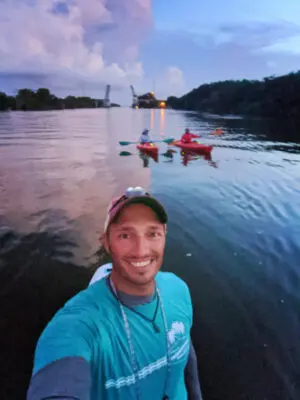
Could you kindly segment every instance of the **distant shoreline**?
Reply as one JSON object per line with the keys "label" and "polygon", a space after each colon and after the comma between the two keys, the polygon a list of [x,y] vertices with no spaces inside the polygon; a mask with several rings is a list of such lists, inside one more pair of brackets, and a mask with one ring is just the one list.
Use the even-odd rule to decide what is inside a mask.
{"label": "distant shoreline", "polygon": [[[46,111],[70,109],[83,109],[102,108],[106,108],[103,99],[96,99],[85,96],[76,97],[74,96],[69,96],[62,98],[57,97],[51,93],[49,89],[45,88],[41,88],[35,91],[28,89],[19,89],[16,96],[10,96],[3,92],[0,92],[0,111]],[[120,107],[120,105],[112,102],[109,107]]]}
{"label": "distant shoreline", "polygon": [[[109,107],[87,107],[67,108],[51,108],[39,109],[25,109],[27,110],[19,109],[6,109],[4,110],[0,108],[0,113],[3,112],[37,112],[35,111],[42,112],[58,111],[79,110],[84,110],[101,109],[120,108],[122,108],[122,106],[118,105],[112,105]],[[126,107],[129,108],[130,108],[130,106]]]}
{"label": "distant shoreline", "polygon": [[268,77],[261,80],[231,80],[215,82],[208,84],[204,84],[180,97],[170,96],[167,100],[167,104],[176,110],[196,111],[204,113],[208,113],[222,115],[232,115],[258,117],[283,118],[289,118],[295,120],[300,120],[300,71],[277,77]]}

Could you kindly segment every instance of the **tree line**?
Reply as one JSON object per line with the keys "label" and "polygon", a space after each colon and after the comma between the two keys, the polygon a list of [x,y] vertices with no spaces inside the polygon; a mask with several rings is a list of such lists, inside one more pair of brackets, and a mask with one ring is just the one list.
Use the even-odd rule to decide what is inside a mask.
{"label": "tree line", "polygon": [[[104,107],[104,103],[102,99],[95,99],[84,96],[79,97],[69,96],[62,98],[57,97],[50,92],[48,88],[39,88],[38,90],[34,91],[30,89],[20,89],[16,96],[7,96],[4,92],[0,92],[0,110],[4,111],[7,110],[50,110],[65,109],[88,108],[93,108]],[[119,106],[116,104],[112,103],[111,106]]]}
{"label": "tree line", "polygon": [[240,80],[236,81],[232,80],[221,81],[208,84],[204,84],[179,98],[172,96],[167,99],[168,106],[174,109],[180,109],[221,114],[249,115],[254,116],[291,118],[300,119],[300,71],[297,72],[278,77],[267,77],[262,80]]}

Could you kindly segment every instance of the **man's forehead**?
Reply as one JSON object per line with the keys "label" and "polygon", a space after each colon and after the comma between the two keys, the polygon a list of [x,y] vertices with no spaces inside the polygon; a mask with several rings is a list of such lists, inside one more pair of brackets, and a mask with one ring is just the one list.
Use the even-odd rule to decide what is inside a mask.
{"label": "man's forehead", "polygon": [[123,223],[118,223],[110,225],[116,230],[119,231],[126,231],[145,230],[143,231],[152,230],[160,230],[165,229],[165,225],[159,222],[155,223],[156,222],[152,223],[136,224],[132,224],[125,222]]}
{"label": "man's forehead", "polygon": [[155,223],[159,224],[161,222],[158,216],[152,208],[144,204],[138,204],[140,203],[136,204],[131,204],[127,206],[125,206],[123,210],[121,210],[116,219],[115,223],[120,224],[121,224],[125,222],[130,223],[135,223],[141,221]]}
{"label": "man's forehead", "polygon": [[156,217],[150,219],[146,219],[132,218],[120,217],[115,221],[111,224],[118,228],[133,228],[137,226],[141,226],[147,228],[151,227],[156,228],[166,226]]}
{"label": "man's forehead", "polygon": [[138,229],[139,230],[144,229],[142,230],[157,229],[165,229],[165,224],[162,223],[158,218],[159,217],[154,216],[150,218],[133,218],[121,217],[116,220],[110,225],[115,228],[117,230],[134,230]]}

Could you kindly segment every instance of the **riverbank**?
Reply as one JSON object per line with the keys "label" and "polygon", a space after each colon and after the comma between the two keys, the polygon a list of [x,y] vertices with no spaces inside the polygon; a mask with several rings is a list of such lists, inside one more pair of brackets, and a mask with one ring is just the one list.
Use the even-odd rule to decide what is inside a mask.
{"label": "riverbank", "polygon": [[[16,96],[10,96],[3,92],[0,92],[0,111],[12,110],[35,111],[44,111],[51,110],[70,109],[95,108],[104,108],[104,101],[101,99],[96,99],[85,96],[68,96],[64,98],[60,98],[51,93],[49,89],[45,88],[41,88],[35,91],[28,89],[19,89]],[[119,104],[112,103],[110,107],[119,107]]]}
{"label": "riverbank", "polygon": [[268,77],[261,80],[248,80],[246,79],[237,81],[231,80],[211,83],[202,85],[179,98],[172,96],[167,99],[167,104],[174,109],[190,110],[220,114],[245,115],[252,116],[276,118],[287,118],[295,120],[300,120],[300,71],[279,77]]}

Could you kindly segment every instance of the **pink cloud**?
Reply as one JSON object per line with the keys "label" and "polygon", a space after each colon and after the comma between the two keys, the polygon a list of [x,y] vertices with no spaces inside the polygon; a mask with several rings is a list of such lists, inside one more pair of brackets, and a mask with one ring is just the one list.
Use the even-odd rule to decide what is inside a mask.
{"label": "pink cloud", "polygon": [[[63,2],[68,12],[52,12],[59,2],[54,0],[41,0],[34,2],[14,0],[5,0],[1,2],[0,47],[0,72],[27,73],[59,74],[89,81],[109,81],[121,86],[141,78],[143,74],[142,66],[138,58],[138,45],[141,33],[146,31],[151,24],[151,8],[150,0],[128,0],[124,2],[112,0],[76,0]],[[105,47],[119,49],[119,56],[112,57],[108,62],[105,58]],[[109,34],[101,29],[109,27]]]}

